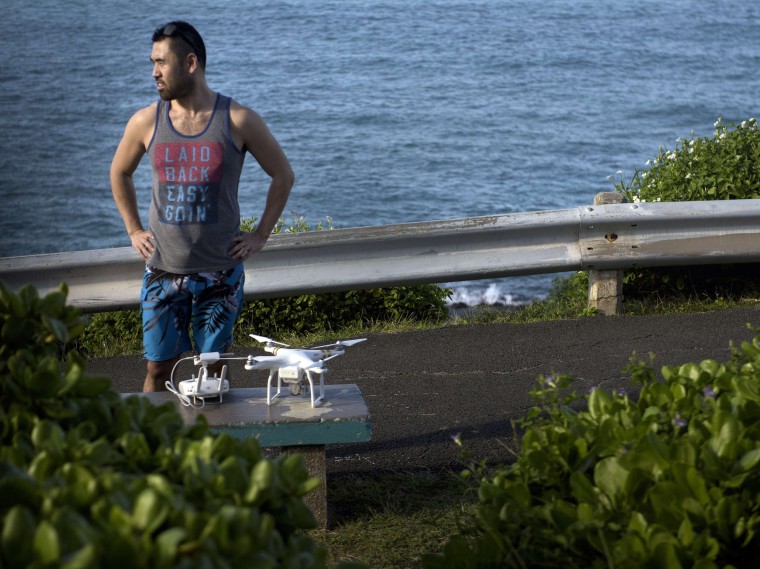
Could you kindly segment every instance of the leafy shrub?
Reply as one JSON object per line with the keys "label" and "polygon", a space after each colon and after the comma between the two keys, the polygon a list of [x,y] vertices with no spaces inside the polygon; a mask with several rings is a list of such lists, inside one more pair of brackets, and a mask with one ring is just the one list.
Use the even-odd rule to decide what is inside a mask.
{"label": "leafy shrub", "polygon": [[266,335],[281,333],[307,333],[339,329],[350,326],[380,321],[407,319],[441,320],[449,316],[445,302],[448,291],[435,285],[417,285],[319,294],[270,299],[251,300],[246,302],[236,327],[238,337],[246,337],[250,332]]}
{"label": "leafy shrub", "polygon": [[669,299],[694,299],[700,301],[727,299],[757,298],[760,293],[760,263],[747,263],[745,264],[705,265],[678,267],[660,267],[645,269],[631,269],[624,272],[623,298],[636,300],[656,298],[664,300]]}
{"label": "leafy shrub", "polygon": [[743,344],[727,364],[711,360],[662,368],[659,380],[650,365],[633,362],[628,369],[639,392],[637,401],[626,393],[596,389],[583,397],[567,391],[572,381],[566,376],[543,378],[533,394],[539,404],[518,424],[524,430],[520,455],[513,465],[489,472],[477,467],[474,472],[481,475],[478,509],[464,530],[449,541],[443,555],[425,558],[426,569],[506,567],[629,568],[680,568],[755,567],[760,548],[760,335]]}
{"label": "leafy shrub", "polygon": [[[648,169],[636,171],[629,181],[623,180],[622,172],[614,188],[632,202],[689,201],[760,198],[760,130],[754,118],[726,127],[720,117],[715,124],[715,132],[713,138],[703,137],[680,138],[673,151],[661,146],[657,158],[647,162]],[[757,294],[757,278],[760,268],[756,263],[735,265],[643,269],[626,271],[623,294],[624,298],[639,298],[655,294],[662,298],[673,297],[700,298],[732,298]]]}
{"label": "leafy shrub", "polygon": [[28,285],[15,294],[0,286],[0,567],[281,567],[324,568],[327,553],[302,531],[316,526],[315,517],[301,498],[316,487],[318,480],[309,477],[301,455],[284,455],[271,460],[263,458],[255,439],[239,440],[224,434],[212,434],[203,418],[186,427],[172,403],[157,407],[141,396],[123,397],[111,390],[109,378],[86,374],[83,361],[75,352],[61,355],[61,347],[82,331],[83,323],[77,310],[66,306],[66,287],[42,298]]}
{"label": "leafy shrub", "polygon": [[656,158],[647,162],[648,169],[635,172],[631,180],[627,182],[621,178],[615,185],[615,190],[623,194],[630,202],[721,200],[726,199],[754,199],[760,197],[760,131],[754,117],[739,124],[724,125],[720,117],[714,125],[716,130],[712,138],[702,137],[680,138],[672,151],[662,146]]}

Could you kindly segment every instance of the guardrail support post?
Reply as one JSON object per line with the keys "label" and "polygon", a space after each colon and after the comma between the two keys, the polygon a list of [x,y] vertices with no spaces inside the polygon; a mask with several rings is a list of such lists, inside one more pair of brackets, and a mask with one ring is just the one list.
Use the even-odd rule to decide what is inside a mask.
{"label": "guardrail support post", "polygon": [[[588,307],[596,308],[599,313],[605,315],[616,315],[622,313],[622,296],[623,270],[589,270]],[[594,205],[620,204],[625,202],[624,196],[616,192],[601,192],[594,197]]]}

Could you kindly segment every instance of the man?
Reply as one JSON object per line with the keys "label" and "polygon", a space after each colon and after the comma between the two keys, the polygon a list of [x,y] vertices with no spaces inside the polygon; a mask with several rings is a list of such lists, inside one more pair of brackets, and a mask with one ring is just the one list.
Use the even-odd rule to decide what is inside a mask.
{"label": "man", "polygon": [[[143,391],[162,390],[182,352],[192,349],[190,330],[198,352],[227,352],[233,341],[232,330],[243,302],[243,262],[263,248],[283,211],[295,178],[288,160],[259,114],[211,90],[205,80],[206,55],[204,42],[198,32],[186,22],[176,21],[158,27],[153,34],[151,59],[159,100],[132,115],[113,158],[110,174],[113,196],[134,248],[146,263],[141,296],[145,358],[148,366]],[[255,232],[241,232],[237,189],[246,151],[250,153],[271,179],[265,207]],[[142,227],[132,175],[146,152],[151,162],[153,177],[148,231]],[[220,371],[221,363],[209,371]]]}

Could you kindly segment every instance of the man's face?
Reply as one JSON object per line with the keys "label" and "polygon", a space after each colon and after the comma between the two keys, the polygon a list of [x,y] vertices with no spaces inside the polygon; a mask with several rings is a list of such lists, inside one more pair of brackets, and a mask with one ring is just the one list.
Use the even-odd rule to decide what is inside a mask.
{"label": "man's face", "polygon": [[159,95],[164,100],[170,100],[183,98],[191,92],[193,83],[191,74],[189,73],[187,61],[180,61],[176,53],[172,50],[171,39],[167,38],[153,43],[151,58],[153,65],[153,75]]}

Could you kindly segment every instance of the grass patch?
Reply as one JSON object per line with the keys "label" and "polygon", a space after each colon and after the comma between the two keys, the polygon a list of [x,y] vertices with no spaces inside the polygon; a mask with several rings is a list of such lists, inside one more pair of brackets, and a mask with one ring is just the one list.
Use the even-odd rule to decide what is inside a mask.
{"label": "grass patch", "polygon": [[329,531],[313,532],[311,537],[328,548],[333,562],[350,560],[363,562],[372,569],[394,568],[409,569],[421,568],[421,558],[424,554],[441,552],[449,536],[457,531],[466,512],[473,510],[477,502],[476,497],[454,471],[445,470],[435,472],[427,471],[383,472],[340,474],[331,475],[328,487],[328,501],[332,509],[334,528]]}

